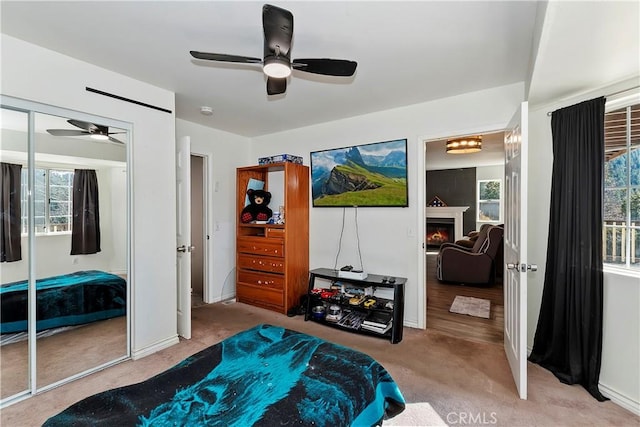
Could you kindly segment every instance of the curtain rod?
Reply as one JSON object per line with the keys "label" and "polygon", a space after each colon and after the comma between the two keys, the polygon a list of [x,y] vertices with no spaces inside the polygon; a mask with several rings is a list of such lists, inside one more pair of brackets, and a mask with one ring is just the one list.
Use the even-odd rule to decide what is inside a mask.
{"label": "curtain rod", "polygon": [[[610,94],[603,96],[606,98],[613,96],[636,89],[640,88],[640,85],[639,85],[626,89],[620,90]],[[547,116],[551,116],[553,112],[547,112]]]}

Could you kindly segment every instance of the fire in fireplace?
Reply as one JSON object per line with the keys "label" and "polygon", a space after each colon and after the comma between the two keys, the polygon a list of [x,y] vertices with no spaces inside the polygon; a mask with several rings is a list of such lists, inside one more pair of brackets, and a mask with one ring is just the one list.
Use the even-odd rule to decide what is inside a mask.
{"label": "fire in fireplace", "polygon": [[455,242],[455,221],[451,218],[428,218],[426,226],[426,243],[428,248],[439,248],[442,243],[451,242]]}

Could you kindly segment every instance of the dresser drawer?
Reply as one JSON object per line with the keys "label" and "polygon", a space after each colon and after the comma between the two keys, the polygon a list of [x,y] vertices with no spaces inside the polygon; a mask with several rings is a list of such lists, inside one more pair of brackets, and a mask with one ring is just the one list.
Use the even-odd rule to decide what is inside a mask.
{"label": "dresser drawer", "polygon": [[236,298],[239,302],[248,303],[256,305],[275,308],[282,309],[284,302],[283,291],[266,287],[259,287],[238,283],[236,289]]}
{"label": "dresser drawer", "polygon": [[271,238],[275,238],[284,239],[285,235],[285,228],[267,227],[265,230],[265,236]]}
{"label": "dresser drawer", "polygon": [[276,273],[284,273],[284,259],[282,258],[267,257],[248,254],[238,254],[238,269],[246,269],[264,271]]}
{"label": "dresser drawer", "polygon": [[238,282],[241,283],[248,284],[259,287],[266,287],[280,290],[284,289],[284,276],[268,273],[258,272],[254,271],[250,271],[238,270]]}
{"label": "dresser drawer", "polygon": [[261,255],[284,257],[284,244],[283,240],[277,239],[255,238],[239,238],[237,241],[237,252]]}

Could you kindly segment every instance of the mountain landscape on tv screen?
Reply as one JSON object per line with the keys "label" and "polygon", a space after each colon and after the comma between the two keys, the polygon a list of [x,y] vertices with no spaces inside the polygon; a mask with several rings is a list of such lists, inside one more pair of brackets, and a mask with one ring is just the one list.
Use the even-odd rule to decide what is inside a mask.
{"label": "mountain landscape on tv screen", "polygon": [[312,194],[314,206],[407,206],[407,169],[406,140],[393,141],[311,153],[312,173]]}

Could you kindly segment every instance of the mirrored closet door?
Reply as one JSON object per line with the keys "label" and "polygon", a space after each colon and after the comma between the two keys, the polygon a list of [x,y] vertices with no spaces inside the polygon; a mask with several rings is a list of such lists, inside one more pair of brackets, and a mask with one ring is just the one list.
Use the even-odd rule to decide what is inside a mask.
{"label": "mirrored closet door", "polygon": [[[20,168],[10,176],[19,176],[18,183],[3,178],[2,188],[19,192],[21,259],[5,260],[1,263],[2,298],[1,397],[3,401],[22,392],[31,393],[49,388],[125,359],[129,356],[128,302],[130,293],[128,281],[129,256],[127,147],[129,133],[125,126],[116,127],[110,120],[58,110],[28,113],[2,106],[2,169]],[[13,216],[10,221],[19,221],[3,200],[3,218]],[[23,130],[12,124],[19,116],[27,125]],[[25,117],[31,117],[32,133]]]}
{"label": "mirrored closet door", "polygon": [[[1,330],[0,341],[0,399],[4,400],[9,397],[29,390],[29,342],[26,328],[27,296],[22,290],[13,297],[9,295],[12,282],[22,282],[14,285],[26,290],[25,281],[29,276],[29,263],[30,247],[29,230],[26,222],[27,206],[22,200],[22,195],[26,190],[26,182],[22,182],[22,170],[26,165],[28,146],[28,113],[1,108],[0,112],[1,134],[0,166],[1,170],[0,198],[2,213],[1,233],[2,237],[1,246],[0,280],[2,285],[0,297],[2,302],[0,309]],[[18,324],[11,326],[6,325],[11,319],[9,306],[14,307],[20,312]]]}

